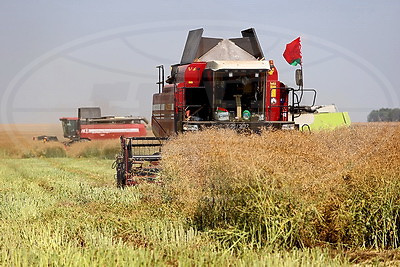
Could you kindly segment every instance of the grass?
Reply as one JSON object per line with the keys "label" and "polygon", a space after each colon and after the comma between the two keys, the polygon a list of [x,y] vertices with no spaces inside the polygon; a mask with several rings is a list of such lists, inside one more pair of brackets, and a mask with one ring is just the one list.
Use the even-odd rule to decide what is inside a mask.
{"label": "grass", "polygon": [[[266,132],[260,135],[243,136],[230,131],[208,131],[178,136],[164,147],[162,185],[148,184],[122,190],[115,187],[111,156],[117,151],[118,142],[97,142],[83,143],[67,147],[57,144],[34,142],[23,137],[13,136],[17,141],[1,139],[0,182],[0,266],[56,265],[71,266],[193,265],[340,266],[355,264],[399,264],[400,192],[400,130],[399,125],[374,124],[328,132],[310,133],[290,132]],[[53,152],[60,148],[66,153]]]}

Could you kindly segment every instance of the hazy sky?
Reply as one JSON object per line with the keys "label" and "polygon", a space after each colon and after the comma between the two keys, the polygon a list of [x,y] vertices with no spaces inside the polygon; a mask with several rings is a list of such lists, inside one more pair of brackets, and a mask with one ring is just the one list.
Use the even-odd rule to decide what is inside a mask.
{"label": "hazy sky", "polygon": [[29,0],[0,0],[0,123],[58,123],[58,118],[64,116],[76,116],[76,107],[102,105],[103,114],[150,116],[152,94],[158,90],[155,84],[157,78],[156,65],[163,64],[167,67],[180,61],[188,30],[201,27],[205,29],[204,36],[217,37],[240,37],[240,31],[250,27],[255,28],[267,59],[274,59],[282,81],[294,87],[294,67],[287,65],[282,56],[286,44],[298,36],[302,37],[305,86],[318,89],[317,104],[336,104],[341,111],[349,111],[353,121],[365,121],[368,113],[373,109],[400,106],[400,1],[352,1],[348,0],[326,1],[237,1],[233,0],[227,1],[173,1]]}

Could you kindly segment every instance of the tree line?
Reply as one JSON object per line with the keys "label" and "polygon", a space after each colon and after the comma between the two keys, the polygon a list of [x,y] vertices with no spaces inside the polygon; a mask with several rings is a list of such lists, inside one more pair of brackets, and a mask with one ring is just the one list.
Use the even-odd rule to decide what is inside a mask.
{"label": "tree line", "polygon": [[400,109],[398,108],[391,109],[389,108],[382,108],[378,110],[374,110],[370,112],[367,118],[368,122],[399,122],[400,120]]}

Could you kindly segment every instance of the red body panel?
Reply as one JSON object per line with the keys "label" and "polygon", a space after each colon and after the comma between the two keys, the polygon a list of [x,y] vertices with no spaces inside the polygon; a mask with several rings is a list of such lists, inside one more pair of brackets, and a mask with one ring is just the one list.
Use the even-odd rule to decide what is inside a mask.
{"label": "red body panel", "polygon": [[288,96],[287,91],[282,83],[278,79],[278,72],[274,65],[273,66],[273,61],[270,61],[271,68],[268,72],[267,78],[266,95],[266,121],[288,121],[287,113],[288,111],[287,104],[288,106]]}
{"label": "red body panel", "polygon": [[185,72],[184,78],[185,82],[185,87],[199,87],[202,79],[202,75],[205,68],[207,64],[206,62],[195,62],[197,63],[193,63],[188,66]]}
{"label": "red body panel", "polygon": [[188,65],[184,66],[185,70],[184,71],[183,80],[178,79],[177,88],[175,95],[176,102],[175,111],[176,113],[182,110],[185,105],[184,92],[184,87],[198,87],[201,85],[203,72],[207,64],[206,62],[195,62],[197,63],[192,63]]}
{"label": "red body panel", "polygon": [[146,130],[145,125],[141,124],[94,124],[92,125],[81,125],[80,134],[80,138],[84,138],[92,140],[107,139],[116,139],[120,137],[120,136],[129,137],[146,136]]}

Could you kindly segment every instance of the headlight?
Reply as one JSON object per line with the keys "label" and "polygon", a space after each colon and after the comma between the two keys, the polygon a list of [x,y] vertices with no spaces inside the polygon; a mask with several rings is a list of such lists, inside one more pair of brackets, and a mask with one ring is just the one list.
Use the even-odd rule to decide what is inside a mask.
{"label": "headlight", "polygon": [[192,124],[187,124],[189,125],[184,125],[183,128],[184,131],[198,131],[199,129],[198,125]]}
{"label": "headlight", "polygon": [[282,126],[282,130],[294,130],[295,129],[295,125],[293,124],[283,124]]}

